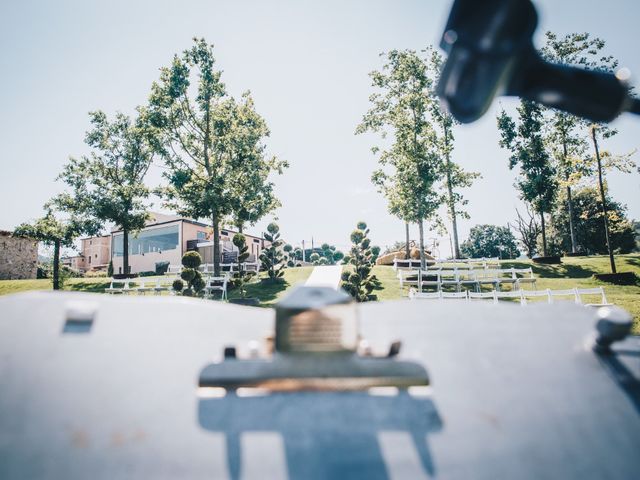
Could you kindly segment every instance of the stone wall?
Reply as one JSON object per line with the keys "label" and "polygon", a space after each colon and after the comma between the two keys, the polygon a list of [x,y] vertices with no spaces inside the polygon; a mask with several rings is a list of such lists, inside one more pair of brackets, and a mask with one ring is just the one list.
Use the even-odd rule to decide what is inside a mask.
{"label": "stone wall", "polygon": [[12,236],[10,232],[0,231],[0,280],[15,279],[36,279],[38,246],[37,241],[31,239]]}

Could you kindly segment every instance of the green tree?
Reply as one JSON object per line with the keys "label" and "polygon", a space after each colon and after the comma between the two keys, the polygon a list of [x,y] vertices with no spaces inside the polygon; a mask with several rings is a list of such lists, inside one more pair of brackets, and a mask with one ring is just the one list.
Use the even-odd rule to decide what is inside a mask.
{"label": "green tree", "polygon": [[269,130],[264,119],[256,112],[254,102],[249,92],[245,92],[242,97],[242,101],[237,105],[233,113],[232,133],[230,137],[231,147],[228,151],[232,158],[231,189],[231,215],[233,223],[237,226],[241,234],[246,223],[252,225],[281,205],[275,195],[273,182],[269,180],[271,173],[282,174],[284,169],[288,167],[288,163],[267,155],[264,141],[270,134]]}
{"label": "green tree", "polygon": [[374,257],[368,236],[369,230],[365,222],[359,222],[357,228],[352,232],[350,237],[352,244],[350,251],[345,257],[345,263],[351,266],[342,273],[342,288],[354,298],[358,302],[372,301],[377,299],[376,295],[372,293],[375,289],[379,288],[380,284],[376,276],[371,272],[375,263]]}
{"label": "green tree", "polygon": [[461,250],[464,255],[470,258],[494,257],[505,258],[517,258],[520,254],[517,248],[516,240],[513,234],[509,228],[493,225],[477,225],[471,228],[469,237],[461,246]]}
{"label": "green tree", "polygon": [[[593,164],[583,160],[587,146],[587,141],[584,127],[586,123],[583,119],[559,110],[550,109],[546,111],[545,119],[547,126],[547,141],[556,163],[560,186],[564,187],[565,194],[563,196],[568,208],[568,224],[571,243],[570,251],[575,254],[578,250],[577,235],[575,224],[575,216],[573,212],[572,189],[582,178],[593,175]],[[604,64],[614,65],[615,61],[612,57],[604,57],[601,52],[606,42],[598,38],[591,38],[590,33],[573,33],[560,37],[554,33],[547,31],[545,35],[545,44],[541,50],[542,56],[553,63],[565,65],[575,65],[589,69],[598,69]]]}
{"label": "green tree", "polygon": [[[586,254],[607,254],[606,233],[604,228],[602,202],[599,187],[588,186],[574,191],[574,213],[576,222],[577,240]],[[627,218],[625,206],[615,201],[607,194],[606,198],[610,245],[613,251],[621,253],[629,253],[635,249],[635,234],[632,222]],[[569,251],[571,245],[567,227],[569,214],[566,202],[559,202],[554,212],[554,232],[555,240],[564,251]],[[564,196],[559,199],[564,200]]]}
{"label": "green tree", "polygon": [[74,242],[77,237],[84,234],[91,235],[97,234],[100,226],[95,221],[84,219],[74,216],[67,219],[57,219],[50,205],[46,205],[46,214],[31,224],[24,223],[16,227],[14,231],[14,236],[28,237],[38,241],[45,245],[53,247],[53,289],[58,290],[62,287],[61,282],[60,254],[61,248],[69,248],[74,246]]}
{"label": "green tree", "polygon": [[264,235],[265,240],[270,243],[261,253],[260,258],[262,265],[262,269],[266,271],[271,282],[281,281],[284,274],[284,269],[285,265],[284,258],[282,251],[282,246],[284,242],[280,239],[279,226],[273,222],[267,226],[267,231]]}
{"label": "green tree", "polygon": [[394,140],[384,149],[375,146],[372,150],[379,158],[380,168],[372,174],[372,181],[387,199],[389,212],[405,222],[417,223],[419,228],[421,259],[425,265],[424,246],[424,220],[437,221],[436,213],[443,200],[435,184],[443,178],[444,170],[438,147],[438,138],[432,126],[431,112],[433,99],[430,93],[433,88],[433,81],[430,77],[426,62],[413,50],[393,50],[384,56],[386,62],[381,70],[371,72],[372,83],[376,90],[370,97],[371,107],[356,130],[356,134],[370,131],[379,133],[384,139],[390,134]]}
{"label": "green tree", "polygon": [[139,109],[139,116],[134,120],[123,114],[117,113],[113,121],[109,121],[105,113],[98,111],[90,113],[91,129],[86,133],[85,141],[93,150],[90,156],[70,159],[59,176],[71,189],[71,193],[61,195],[54,201],[59,208],[72,214],[96,219],[102,223],[113,222],[123,230],[123,270],[125,274],[129,273],[129,234],[143,228],[148,218],[147,207],[144,202],[149,196],[150,190],[144,183],[144,178],[151,164],[155,151],[153,134],[147,122],[145,110]]}
{"label": "green tree", "polygon": [[520,166],[520,174],[516,185],[520,191],[521,198],[531,204],[540,217],[542,234],[543,255],[547,257],[547,245],[545,219],[545,213],[551,212],[557,192],[557,184],[556,171],[550,160],[548,152],[545,148],[542,130],[543,125],[542,110],[538,104],[523,99],[518,108],[519,120],[517,124],[503,109],[498,118],[498,125],[501,135],[500,146],[510,151],[509,165],[510,169]]}
{"label": "green tree", "polygon": [[226,97],[225,87],[220,78],[222,73],[214,68],[213,47],[204,40],[195,38],[193,47],[175,56],[170,66],[162,68],[159,81],[153,83],[149,103],[150,120],[160,133],[158,149],[164,160],[167,170],[163,173],[169,185],[161,191],[169,207],[186,216],[211,219],[213,231],[213,251],[214,275],[220,275],[220,226],[222,221],[233,213],[235,196],[233,183],[237,158],[233,153],[234,125],[237,115],[237,105],[233,99]]}
{"label": "green tree", "polygon": [[[446,192],[446,203],[449,216],[451,220],[455,258],[461,258],[458,234],[457,217],[469,219],[469,215],[463,208],[468,202],[458,190],[470,187],[475,179],[480,177],[480,173],[472,172],[466,172],[462,167],[451,160],[451,154],[454,148],[454,139],[453,129],[458,123],[441,104],[434,88],[430,88],[430,93],[432,98],[431,107],[431,115],[436,128],[437,142],[437,148],[442,158],[445,174],[444,185]],[[427,63],[429,74],[433,77],[432,85],[434,86],[438,84],[443,62],[441,55],[430,47],[426,51],[428,58]],[[407,245],[409,240],[407,234]]]}

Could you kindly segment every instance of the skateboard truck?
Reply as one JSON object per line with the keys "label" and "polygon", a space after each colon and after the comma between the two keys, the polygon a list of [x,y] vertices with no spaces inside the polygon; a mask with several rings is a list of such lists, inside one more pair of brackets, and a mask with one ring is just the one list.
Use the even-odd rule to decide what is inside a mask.
{"label": "skateboard truck", "polygon": [[257,358],[245,359],[237,358],[234,347],[226,347],[223,361],[206,366],[200,373],[199,386],[233,391],[249,388],[271,391],[302,391],[306,390],[337,391],[365,390],[377,387],[392,387],[404,389],[429,385],[428,375],[424,367],[418,363],[396,359],[400,350],[400,342],[394,342],[385,356],[360,355],[357,350],[360,339],[358,329],[357,308],[351,297],[341,290],[324,287],[299,286],[276,306],[276,317],[274,351],[270,358]]}

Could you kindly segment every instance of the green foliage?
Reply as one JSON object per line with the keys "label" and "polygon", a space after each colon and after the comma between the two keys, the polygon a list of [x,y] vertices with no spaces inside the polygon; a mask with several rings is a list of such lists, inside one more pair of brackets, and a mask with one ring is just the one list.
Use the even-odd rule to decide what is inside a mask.
{"label": "green foliage", "polygon": [[[379,133],[384,140],[385,150],[374,146],[373,153],[379,156],[380,168],[372,174],[372,181],[387,199],[389,212],[406,222],[422,224],[426,219],[438,223],[437,212],[444,200],[437,185],[444,177],[445,170],[437,135],[433,127],[434,89],[433,73],[430,69],[430,63],[412,50],[392,50],[384,56],[386,62],[381,71],[371,72],[370,76],[376,92],[370,96],[371,107],[356,130],[356,134],[370,131]],[[420,228],[420,242],[424,245],[424,232]],[[392,141],[385,140],[388,135],[392,135]]]}
{"label": "green foliage", "polygon": [[260,258],[262,265],[262,269],[267,272],[270,281],[275,282],[280,280],[284,274],[285,261],[282,249],[283,242],[280,238],[279,227],[276,223],[272,222],[267,227],[267,231],[264,235],[265,240],[271,244],[261,252]]}
{"label": "green foliage", "polygon": [[114,270],[113,267],[113,263],[110,259],[107,270],[107,276],[109,277],[113,277]]}
{"label": "green foliage", "polygon": [[170,265],[170,261],[162,261],[160,262],[156,262],[155,265],[155,274],[158,275],[163,275],[167,272]]}
{"label": "green foliage", "polygon": [[201,265],[202,260],[200,254],[195,251],[187,251],[182,258],[182,263],[183,267],[181,274],[181,278],[187,282],[187,288],[183,291],[183,295],[188,296],[192,296],[199,293],[204,289],[205,285],[201,272],[196,269]]}
{"label": "green foliage", "polygon": [[253,223],[279,205],[273,194],[273,185],[267,178],[272,171],[281,172],[288,164],[266,156],[263,141],[269,134],[265,121],[256,112],[250,94],[245,93],[239,103],[227,94],[221,79],[221,71],[214,69],[213,45],[195,37],[193,46],[173,58],[172,64],[161,69],[160,79],[152,85],[149,112],[150,122],[159,133],[158,149],[167,168],[164,174],[169,186],[159,191],[164,197],[166,205],[181,214],[195,218],[211,218],[214,232],[214,270],[216,275],[220,275],[220,246],[218,232],[222,221],[230,216],[240,228],[245,223]]}
{"label": "green foliage", "polygon": [[371,273],[374,265],[374,257],[368,236],[369,230],[365,222],[360,222],[356,225],[364,229],[358,228],[352,232],[350,236],[352,243],[349,253],[345,258],[345,262],[352,267],[345,270],[342,274],[342,288],[354,298],[358,302],[372,301],[377,299],[376,295],[371,293],[380,286],[376,276]]}
{"label": "green foliage", "polygon": [[496,257],[507,259],[511,259],[519,257],[520,253],[518,250],[515,237],[509,228],[498,226],[497,225],[477,225],[471,228],[469,238],[461,244],[461,251],[464,256],[471,258]]}
{"label": "green foliage", "polygon": [[[147,207],[144,202],[151,192],[143,181],[154,157],[155,143],[152,129],[148,123],[146,112],[139,107],[137,118],[133,120],[121,113],[117,113],[113,121],[109,121],[105,113],[101,111],[90,112],[91,129],[86,133],[85,141],[92,149],[91,155],[78,158],[70,158],[58,178],[71,187],[71,193],[60,195],[55,202],[62,210],[94,219],[101,223],[112,222],[121,228],[125,236],[144,227],[148,217]],[[123,252],[124,271],[128,271],[128,247]]]}
{"label": "green foliage", "polygon": [[314,263],[314,264],[319,261],[320,257],[320,255],[316,252],[315,252],[311,254],[309,260],[312,262],[310,263]]}
{"label": "green foliage", "polygon": [[497,120],[501,136],[500,146],[510,151],[509,166],[510,170],[520,165],[520,175],[516,184],[523,200],[531,204],[536,212],[540,215],[543,235],[543,253],[547,255],[544,215],[552,210],[557,192],[558,185],[555,168],[552,164],[544,143],[542,107],[532,101],[522,100],[518,108],[519,121],[516,123],[503,109]]}
{"label": "green foliage", "polygon": [[[607,254],[604,228],[602,204],[599,192],[596,187],[585,187],[574,191],[573,198],[573,210],[576,229],[577,242],[579,251],[588,254]],[[629,253],[635,249],[635,233],[633,225],[627,218],[625,206],[613,200],[607,194],[606,199],[610,240],[612,249],[620,253]],[[571,246],[568,228],[568,212],[566,198],[563,193],[554,212],[554,228],[550,237],[559,245],[560,250],[565,252],[570,251]]]}
{"label": "green foliage", "polygon": [[187,268],[193,269],[197,269],[201,265],[202,261],[200,254],[196,251],[187,251],[183,256],[181,261],[183,266]]}
{"label": "green foliage", "polygon": [[237,270],[234,274],[233,285],[239,289],[242,298],[246,298],[246,285],[250,282],[254,275],[254,272],[245,271],[244,264],[250,255],[246,243],[246,237],[242,234],[238,233],[233,236],[232,242],[238,249],[237,266]]}
{"label": "green foliage", "polygon": [[52,280],[54,291],[62,288],[64,280],[61,275],[60,260],[60,250],[64,247],[73,247],[75,238],[83,234],[91,235],[97,233],[99,226],[95,221],[84,218],[77,215],[73,215],[66,219],[59,219],[54,215],[50,204],[46,204],[46,215],[38,219],[32,224],[24,223],[16,227],[14,231],[15,236],[29,237],[37,241],[54,248]]}
{"label": "green foliage", "polygon": [[179,279],[175,279],[172,284],[173,291],[180,292],[182,291],[184,287],[184,283],[183,281]]}

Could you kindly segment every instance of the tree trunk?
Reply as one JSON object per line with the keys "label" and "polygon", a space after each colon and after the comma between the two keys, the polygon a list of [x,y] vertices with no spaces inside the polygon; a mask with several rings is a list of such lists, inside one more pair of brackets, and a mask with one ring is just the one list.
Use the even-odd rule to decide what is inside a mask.
{"label": "tree trunk", "polygon": [[405,254],[407,261],[410,257],[410,242],[409,227],[409,223],[405,221],[405,240],[406,238],[405,247]]}
{"label": "tree trunk", "polygon": [[547,250],[546,231],[544,213],[543,211],[540,212],[541,220],[542,237],[543,245],[543,256],[546,257],[547,255]]}
{"label": "tree trunk", "polygon": [[[567,181],[567,202],[569,222],[570,235],[571,247],[571,251],[573,254],[577,253],[577,246],[575,230],[574,224],[573,207],[572,201],[571,188],[568,182],[569,178],[569,174],[567,170],[565,173],[565,178]],[[566,138],[563,136],[563,161],[566,167],[568,153],[567,148]]]}
{"label": "tree trunk", "polygon": [[128,238],[129,233],[127,229],[123,229],[123,272],[125,275],[129,275],[129,236]]}
{"label": "tree trunk", "polygon": [[53,290],[60,290],[60,284],[59,280],[60,276],[60,270],[59,266],[60,260],[60,241],[55,239],[54,243],[53,266]]}
{"label": "tree trunk", "polygon": [[569,223],[571,243],[571,250],[573,254],[578,253],[577,247],[577,243],[574,222],[574,218],[572,200],[572,196],[571,187],[567,185],[567,201],[568,209]]}
{"label": "tree trunk", "polygon": [[426,267],[426,262],[424,252],[424,231],[423,222],[421,219],[418,223],[419,229],[419,243],[420,255],[421,269],[425,269]]}
{"label": "tree trunk", "polygon": [[[454,199],[452,182],[451,179],[451,164],[449,152],[447,148],[446,161],[447,164],[446,169],[446,177],[449,202],[449,209],[452,223],[454,250],[454,258],[461,258],[457,228],[457,218]],[[445,147],[448,146],[448,129],[446,125],[444,128],[444,133]]]}
{"label": "tree trunk", "polygon": [[606,207],[606,200],[603,182],[603,178],[602,167],[596,135],[596,128],[594,125],[591,130],[593,143],[597,161],[599,190],[601,198],[604,222],[605,236],[607,249],[610,261],[611,271],[613,274],[617,273],[615,262],[610,240],[609,232],[607,208]]}
{"label": "tree trunk", "polygon": [[219,225],[219,221],[217,217],[213,215],[212,219],[213,235],[213,254],[214,272],[214,276],[220,276],[220,244]]}

